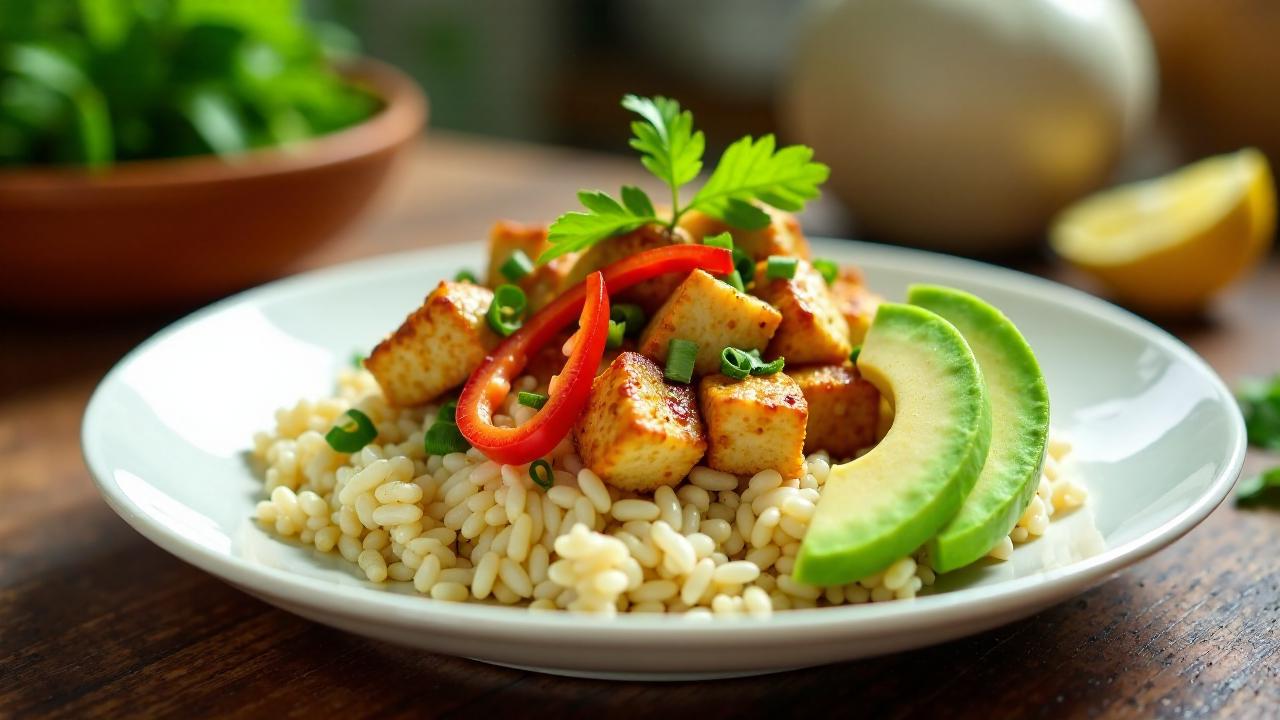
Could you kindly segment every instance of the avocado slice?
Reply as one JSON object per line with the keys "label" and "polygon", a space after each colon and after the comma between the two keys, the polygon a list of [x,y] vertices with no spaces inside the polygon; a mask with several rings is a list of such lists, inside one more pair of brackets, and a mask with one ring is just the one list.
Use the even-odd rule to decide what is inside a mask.
{"label": "avocado slice", "polygon": [[990,409],[979,364],[961,334],[948,322],[928,310],[910,305],[887,303],[880,306],[863,343],[857,364],[860,371],[895,407],[894,422],[885,438],[863,457],[832,468],[797,558],[793,577],[807,584],[830,585],[852,582],[879,571],[923,545],[956,514],[982,468],[991,435]]}
{"label": "avocado slice", "polygon": [[1031,500],[1041,472],[1049,427],[1049,398],[1044,378],[1031,348],[1012,322],[997,309],[975,296],[955,289],[929,285],[915,285],[909,288],[908,301],[942,316],[959,330],[976,356],[986,384],[992,412],[991,448],[975,485],[956,514],[929,543],[928,550],[934,570],[945,572],[963,567],[983,557],[1000,538],[1009,533]]}

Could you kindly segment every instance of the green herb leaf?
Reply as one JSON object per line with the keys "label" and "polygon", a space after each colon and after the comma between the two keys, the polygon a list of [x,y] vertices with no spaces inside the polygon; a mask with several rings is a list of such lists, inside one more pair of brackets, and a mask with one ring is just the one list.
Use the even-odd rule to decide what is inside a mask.
{"label": "green herb leaf", "polygon": [[1249,443],[1272,450],[1280,450],[1280,372],[1269,379],[1254,378],[1245,380],[1240,383],[1237,394],[1245,421]]}
{"label": "green herb leaf", "polygon": [[647,169],[671,188],[674,197],[679,187],[693,180],[701,172],[705,140],[702,131],[694,131],[692,114],[686,110],[682,111],[677,101],[660,96],[649,98],[627,95],[622,100],[623,107],[639,115],[643,120],[632,121],[631,128],[634,136],[630,142],[631,147],[643,153],[642,162]]}
{"label": "green herb leaf", "polygon": [[597,191],[583,191],[577,196],[587,212],[571,212],[561,215],[549,228],[547,241],[550,247],[539,256],[538,262],[542,263],[559,256],[586,248],[603,239],[635,230],[644,225],[659,221],[652,211],[652,204],[638,188],[623,188],[623,195],[626,205],[622,204],[605,193]]}
{"label": "green herb leaf", "polygon": [[1236,495],[1236,504],[1241,507],[1268,507],[1280,509],[1280,467],[1274,467],[1257,475],[1242,480],[1239,484]]}
{"label": "green herb leaf", "polygon": [[801,210],[807,201],[819,196],[818,186],[828,178],[829,170],[826,165],[812,161],[813,150],[805,146],[795,145],[775,150],[775,138],[771,135],[766,135],[757,140],[748,135],[734,143],[725,151],[711,176],[692,201],[693,206],[729,224],[748,223],[748,227],[764,227],[759,223],[767,224],[767,215],[756,208],[756,215],[746,209],[751,201],[757,200],[784,210],[795,211]]}

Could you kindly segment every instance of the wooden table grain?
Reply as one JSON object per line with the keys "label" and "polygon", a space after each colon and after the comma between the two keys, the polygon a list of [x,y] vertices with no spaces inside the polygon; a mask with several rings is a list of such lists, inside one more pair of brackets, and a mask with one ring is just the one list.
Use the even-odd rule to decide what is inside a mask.
{"label": "wooden table grain", "polygon": [[[1021,622],[943,645],[893,656],[742,680],[667,684],[615,683],[555,678],[382,644],[320,626],[261,603],[150,545],[110,511],[92,486],[79,451],[80,415],[95,384],[122,353],[181,314],[178,310],[120,320],[0,318],[0,717],[392,716],[569,717],[652,715],[719,717],[862,714],[976,717],[1280,717],[1280,512],[1238,510],[1228,501],[1180,542],[1087,593]],[[613,188],[642,179],[634,162],[568,151],[433,135],[404,165],[397,183],[362,224],[302,263],[315,267],[378,253],[482,237],[493,218],[545,219],[569,207],[579,186]],[[1280,369],[1280,266],[1274,256],[1264,270],[1223,297],[1206,318],[1169,326],[1230,381]],[[811,231],[843,232],[841,213],[825,205],[809,216]],[[1034,257],[1018,265],[1077,285],[1082,279]],[[1251,450],[1245,473],[1280,462],[1280,457]]]}

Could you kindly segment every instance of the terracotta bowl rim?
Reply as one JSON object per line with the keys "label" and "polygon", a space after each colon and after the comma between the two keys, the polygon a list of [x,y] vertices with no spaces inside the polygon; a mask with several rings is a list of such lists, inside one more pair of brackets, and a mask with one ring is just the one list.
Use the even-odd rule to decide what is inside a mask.
{"label": "terracotta bowl rim", "polygon": [[213,183],[299,172],[340,163],[395,147],[415,137],[424,125],[427,113],[427,101],[422,91],[410,77],[391,65],[368,57],[358,57],[342,65],[343,74],[368,86],[385,103],[376,113],[356,125],[285,147],[260,148],[226,159],[212,155],[128,161],[97,172],[78,166],[27,167],[0,171],[0,192],[17,191],[36,193],[82,192],[87,188],[140,188]]}

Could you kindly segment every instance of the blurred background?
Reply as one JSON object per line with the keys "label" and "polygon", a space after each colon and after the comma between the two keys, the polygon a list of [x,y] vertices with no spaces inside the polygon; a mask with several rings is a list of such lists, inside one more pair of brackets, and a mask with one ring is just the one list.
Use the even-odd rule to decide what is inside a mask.
{"label": "blurred background", "polygon": [[[124,274],[176,234],[193,235],[208,255],[174,257],[175,264],[136,278],[137,291],[122,308],[201,287],[216,295],[281,274],[360,215],[384,180],[393,156],[407,154],[430,106],[424,153],[438,136],[578,149],[629,156],[627,115],[617,102],[624,93],[669,95],[691,109],[708,139],[708,160],[741,134],[776,132],[784,141],[809,143],[833,170],[824,197],[805,216],[808,231],[912,245],[1009,262],[1042,255],[1056,215],[1083,197],[1119,182],[1153,177],[1210,155],[1255,147],[1273,163],[1280,158],[1280,4],[1271,0],[972,0],[960,4],[941,0],[544,0],[262,0],[0,0],[0,240],[10,261],[0,283],[0,304],[19,307],[34,288],[22,278],[67,276],[69,302],[87,296],[113,257]],[[1233,277],[1257,260],[1256,242],[1233,263]],[[76,244],[89,224],[97,241]]]}

